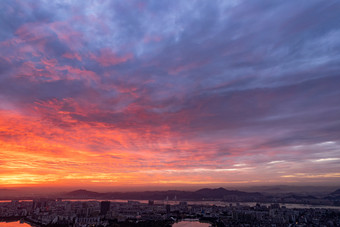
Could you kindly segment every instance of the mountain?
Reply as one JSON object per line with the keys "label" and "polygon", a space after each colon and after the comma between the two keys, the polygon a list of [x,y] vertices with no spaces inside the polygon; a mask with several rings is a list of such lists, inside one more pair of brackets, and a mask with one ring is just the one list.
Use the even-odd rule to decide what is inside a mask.
{"label": "mountain", "polygon": [[9,199],[7,198],[11,198],[15,197],[15,196],[17,192],[16,190],[4,188],[0,188],[0,200],[4,199],[5,200]]}
{"label": "mountain", "polygon": [[324,197],[324,199],[332,201],[334,205],[339,206],[340,206],[340,189],[337,189],[337,190],[329,194],[328,196]]}
{"label": "mountain", "polygon": [[101,193],[89,191],[81,189],[80,190],[76,190],[65,194],[63,195],[69,197],[73,198],[71,197],[82,198],[93,198],[100,197],[101,195]]}
{"label": "mountain", "polygon": [[251,201],[253,198],[262,196],[262,194],[254,192],[249,193],[235,190],[227,190],[223,188],[219,188],[215,189],[204,188],[194,192],[190,191],[180,191],[176,190],[162,191],[156,191],[134,192],[115,192],[101,193],[84,190],[78,190],[74,191],[61,195],[64,198],[90,199],[116,199],[139,200],[164,200],[168,198],[170,200],[206,200],[210,199],[215,200],[222,200],[226,198],[236,197],[241,200],[245,199]]}
{"label": "mountain", "polygon": [[205,189],[201,189],[195,192],[196,193],[204,197],[215,198],[223,198],[227,196],[240,196],[238,197],[247,196],[254,196],[254,197],[258,196],[262,196],[262,194],[257,192],[246,192],[235,190],[227,190],[223,188],[219,188],[215,189],[203,188]]}
{"label": "mountain", "polygon": [[337,189],[337,190],[331,193],[331,195],[339,195],[340,197],[340,189]]}
{"label": "mountain", "polygon": [[315,196],[307,195],[302,195],[290,194],[282,198],[285,199],[294,199],[298,200],[317,199]]}

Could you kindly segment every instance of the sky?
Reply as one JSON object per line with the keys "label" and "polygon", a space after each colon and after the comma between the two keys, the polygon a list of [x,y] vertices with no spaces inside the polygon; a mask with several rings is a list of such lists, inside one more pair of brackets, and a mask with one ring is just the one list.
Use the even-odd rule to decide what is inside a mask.
{"label": "sky", "polygon": [[0,5],[0,188],[17,187],[61,187],[65,186],[88,187],[168,187],[293,184],[340,185],[340,1],[309,0],[293,1],[190,0],[186,1],[158,0],[141,1],[69,0],[1,0]]}

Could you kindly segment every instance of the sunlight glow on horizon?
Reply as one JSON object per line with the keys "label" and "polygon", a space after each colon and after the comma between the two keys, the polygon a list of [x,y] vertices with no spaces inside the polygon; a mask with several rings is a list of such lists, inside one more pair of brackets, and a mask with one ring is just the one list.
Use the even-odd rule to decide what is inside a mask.
{"label": "sunlight glow on horizon", "polygon": [[0,187],[61,187],[70,185],[106,187],[164,186],[241,185],[304,184],[329,185],[338,184],[340,177],[340,74],[339,38],[340,3],[312,0],[297,4],[290,2],[270,3],[262,0],[254,2],[235,1],[231,3],[203,1],[147,1],[141,6],[139,0],[125,2],[105,1],[85,3],[79,0],[50,2],[39,0],[17,1],[3,0],[0,5]]}

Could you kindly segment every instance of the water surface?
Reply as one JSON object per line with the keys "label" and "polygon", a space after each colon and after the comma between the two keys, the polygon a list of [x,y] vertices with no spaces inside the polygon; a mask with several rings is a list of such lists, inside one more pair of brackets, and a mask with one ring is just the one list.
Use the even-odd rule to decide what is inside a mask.
{"label": "water surface", "polygon": [[26,223],[20,223],[20,221],[15,221],[17,222],[0,222],[0,226],[3,227],[30,227],[32,226]]}
{"label": "water surface", "polygon": [[182,221],[177,223],[176,223],[172,226],[175,227],[210,227],[211,225],[207,223],[201,223],[197,221]]}

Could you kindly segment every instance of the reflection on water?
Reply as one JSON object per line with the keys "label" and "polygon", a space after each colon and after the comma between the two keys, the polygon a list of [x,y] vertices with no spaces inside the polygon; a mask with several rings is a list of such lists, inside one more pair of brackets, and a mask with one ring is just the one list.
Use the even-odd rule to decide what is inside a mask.
{"label": "reflection on water", "polygon": [[[0,203],[9,203],[13,200],[0,200]],[[34,200],[18,200],[18,202],[31,202]]]}
{"label": "reflection on water", "polygon": [[207,223],[201,223],[197,221],[182,221],[177,223],[176,223],[172,226],[175,227],[210,227],[211,225]]}
{"label": "reflection on water", "polygon": [[14,222],[0,222],[0,226],[3,227],[31,227],[29,224],[25,223],[21,223],[18,221]]}
{"label": "reflection on water", "polygon": [[[177,223],[176,223],[172,226],[175,227],[210,227],[211,225],[207,223],[201,223],[197,221],[182,221]],[[0,226],[3,227],[32,227],[29,224],[25,223],[21,223],[18,221],[14,222],[0,222]]]}

